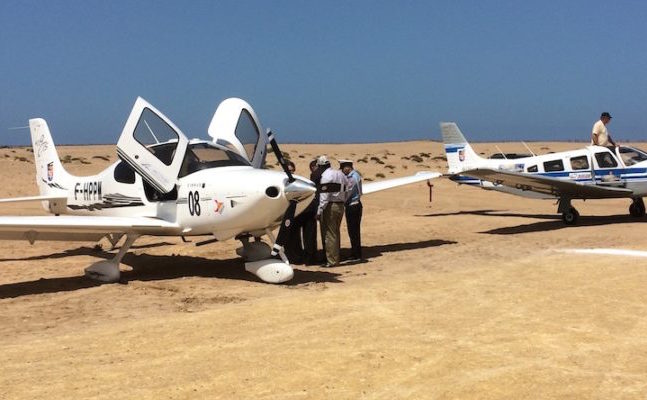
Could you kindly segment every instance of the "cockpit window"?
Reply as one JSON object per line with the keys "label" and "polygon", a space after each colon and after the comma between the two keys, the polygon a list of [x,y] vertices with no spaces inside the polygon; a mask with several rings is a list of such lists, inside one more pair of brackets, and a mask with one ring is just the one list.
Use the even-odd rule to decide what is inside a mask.
{"label": "cockpit window", "polygon": [[547,161],[543,163],[544,169],[544,171],[548,172],[559,171],[563,171],[564,169],[563,161],[560,159],[557,160]]}
{"label": "cockpit window", "polygon": [[578,170],[589,169],[589,166],[588,157],[585,155],[581,156],[573,157],[570,160],[572,170]]}
{"label": "cockpit window", "polygon": [[161,161],[166,165],[171,165],[179,139],[178,133],[170,126],[150,109],[146,108],[143,111],[138,122],[133,135],[136,141],[143,145]]}
{"label": "cockpit window", "polygon": [[619,152],[623,162],[626,166],[630,166],[643,161],[647,160],[647,154],[641,150],[635,148],[627,147],[619,147]]}
{"label": "cockpit window", "polygon": [[197,143],[195,144],[189,144],[180,170],[179,177],[183,177],[200,170],[211,168],[230,166],[250,166],[249,162],[235,152],[218,147],[208,143]]}
{"label": "cockpit window", "polygon": [[607,152],[599,152],[595,154],[595,157],[600,168],[613,168],[618,166],[617,162],[610,152],[606,151]]}
{"label": "cockpit window", "polygon": [[259,131],[251,116],[247,110],[243,109],[241,113],[235,130],[235,134],[243,146],[250,160],[253,158],[259,138]]}

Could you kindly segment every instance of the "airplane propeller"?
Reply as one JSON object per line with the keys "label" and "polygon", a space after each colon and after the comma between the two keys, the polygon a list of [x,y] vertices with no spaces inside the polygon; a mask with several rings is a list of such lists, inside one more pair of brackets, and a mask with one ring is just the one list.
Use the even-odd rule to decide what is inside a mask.
{"label": "airplane propeller", "polygon": [[268,139],[272,148],[272,149],[276,156],[280,165],[288,177],[288,182],[291,183],[295,181],[295,179],[292,174],[289,170],[286,162],[279,148],[278,144],[275,139],[273,132],[269,128],[267,131]]}
{"label": "airplane propeller", "polygon": [[288,238],[293,222],[296,210],[298,199],[288,195],[292,186],[300,186],[290,171],[280,149],[272,131],[269,128],[267,131],[268,139],[274,153],[277,158],[279,163],[288,177],[288,181],[285,188],[286,196],[289,200],[289,206],[285,213],[279,230],[278,235],[273,247],[271,254],[273,256],[280,254],[287,242]]}

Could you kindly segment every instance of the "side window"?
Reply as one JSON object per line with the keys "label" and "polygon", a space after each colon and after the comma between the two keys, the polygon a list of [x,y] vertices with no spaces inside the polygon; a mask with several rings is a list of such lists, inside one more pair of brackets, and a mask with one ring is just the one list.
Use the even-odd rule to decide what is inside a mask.
{"label": "side window", "polygon": [[588,158],[586,155],[582,155],[584,156],[572,157],[570,160],[572,170],[578,170],[589,169],[589,165]]}
{"label": "side window", "polygon": [[549,161],[543,163],[544,167],[544,171],[548,172],[559,171],[563,171],[564,169],[563,162],[560,158],[559,160],[555,160]]}
{"label": "side window", "polygon": [[235,135],[244,147],[249,160],[253,158],[260,134],[254,121],[247,110],[243,109],[239,117],[235,131]]}
{"label": "side window", "polygon": [[530,166],[527,168],[527,172],[538,172],[538,168],[537,165],[532,165],[534,166]]}
{"label": "side window", "polygon": [[128,184],[134,184],[136,179],[134,170],[125,162],[121,161],[116,166],[114,170],[114,179],[118,182]]}
{"label": "side window", "polygon": [[600,168],[613,168],[618,166],[617,162],[610,152],[599,152],[595,154],[595,157]]}
{"label": "side window", "polygon": [[[158,116],[149,109],[145,108],[141,115],[134,132],[133,137],[166,165],[171,165],[172,163],[179,138],[178,133]],[[159,144],[166,144],[163,146],[150,147]]]}

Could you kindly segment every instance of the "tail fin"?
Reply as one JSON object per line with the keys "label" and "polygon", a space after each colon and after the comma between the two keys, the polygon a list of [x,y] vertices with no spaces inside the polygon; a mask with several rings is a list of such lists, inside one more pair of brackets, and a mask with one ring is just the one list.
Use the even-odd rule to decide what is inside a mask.
{"label": "tail fin", "polygon": [[476,168],[482,159],[473,149],[461,132],[456,123],[452,122],[441,122],[440,124],[448,166],[448,172],[451,174],[459,173],[467,169]]}
{"label": "tail fin", "polygon": [[47,124],[45,120],[40,118],[30,119],[29,123],[36,169],[36,181],[41,195],[53,195],[67,189],[72,182],[72,176],[64,170],[57,153]]}

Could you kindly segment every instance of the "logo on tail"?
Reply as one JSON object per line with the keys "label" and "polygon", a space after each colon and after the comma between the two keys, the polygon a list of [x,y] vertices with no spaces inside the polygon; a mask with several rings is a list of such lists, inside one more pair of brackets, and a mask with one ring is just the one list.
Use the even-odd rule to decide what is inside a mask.
{"label": "logo on tail", "polygon": [[52,181],[54,177],[54,164],[55,163],[51,162],[47,164],[47,177],[48,181]]}

